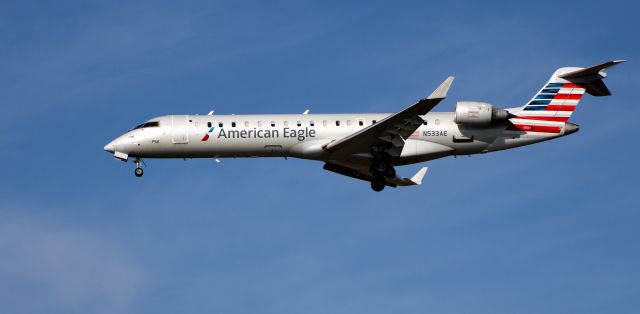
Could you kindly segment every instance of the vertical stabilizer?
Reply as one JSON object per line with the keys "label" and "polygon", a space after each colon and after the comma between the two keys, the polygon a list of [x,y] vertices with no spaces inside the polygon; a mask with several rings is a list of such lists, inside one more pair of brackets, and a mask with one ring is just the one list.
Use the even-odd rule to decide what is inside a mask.
{"label": "vertical stabilizer", "polygon": [[566,67],[561,68],[555,71],[549,80],[527,104],[520,108],[520,112],[517,113],[518,118],[522,119],[555,122],[567,122],[585,93],[597,96],[605,96],[611,94],[602,80],[607,75],[603,71],[608,68],[623,62],[623,60],[617,60],[608,62],[588,68]]}

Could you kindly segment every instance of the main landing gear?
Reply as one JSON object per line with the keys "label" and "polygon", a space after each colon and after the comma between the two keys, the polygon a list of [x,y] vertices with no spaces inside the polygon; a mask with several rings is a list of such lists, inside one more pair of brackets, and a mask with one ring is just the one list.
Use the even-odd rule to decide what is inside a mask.
{"label": "main landing gear", "polygon": [[386,153],[377,153],[379,154],[374,154],[374,158],[371,169],[372,174],[371,185],[372,190],[379,192],[383,190],[386,185],[386,177],[392,178],[396,176],[396,171],[390,163],[390,156]]}
{"label": "main landing gear", "polygon": [[385,181],[384,176],[378,173],[374,173],[373,177],[371,181],[371,187],[373,191],[379,192],[383,190],[385,186]]}
{"label": "main landing gear", "polygon": [[142,170],[141,165],[142,159],[138,158],[135,158],[134,163],[135,161],[136,167],[134,173],[136,177],[142,177],[144,173],[143,168]]}

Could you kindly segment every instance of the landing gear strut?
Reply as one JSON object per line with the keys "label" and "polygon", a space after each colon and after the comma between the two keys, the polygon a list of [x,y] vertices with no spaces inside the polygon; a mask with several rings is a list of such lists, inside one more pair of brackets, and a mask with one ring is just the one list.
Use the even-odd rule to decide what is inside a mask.
{"label": "landing gear strut", "polygon": [[373,153],[373,162],[371,167],[371,171],[373,175],[371,182],[371,187],[374,191],[378,192],[383,190],[386,185],[385,177],[393,178],[396,176],[396,172],[394,168],[390,163],[390,157],[388,153],[384,152],[379,152],[377,153]]}
{"label": "landing gear strut", "polygon": [[142,168],[140,167],[141,161],[141,159],[139,158],[135,158],[134,163],[135,161],[136,167],[134,173],[136,177],[140,177],[143,176],[144,172]]}

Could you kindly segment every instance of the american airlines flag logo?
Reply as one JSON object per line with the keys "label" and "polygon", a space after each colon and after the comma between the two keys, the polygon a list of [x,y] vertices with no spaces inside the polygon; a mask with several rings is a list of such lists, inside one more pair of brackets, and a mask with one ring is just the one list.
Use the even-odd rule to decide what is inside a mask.
{"label": "american airlines flag logo", "polygon": [[518,117],[520,119],[566,123],[575,109],[585,91],[584,87],[580,85],[572,83],[559,83],[553,82],[547,84],[528,104],[524,106],[523,111]]}
{"label": "american airlines flag logo", "polygon": [[580,85],[571,83],[549,83],[525,106],[524,111],[530,111],[525,118],[531,118],[537,120],[541,120],[567,122],[571,114],[574,110],[585,91],[584,87]]}
{"label": "american airlines flag logo", "polygon": [[209,134],[213,134],[214,130],[215,127],[211,127],[209,130],[204,136],[204,137],[200,140],[204,142],[205,141],[209,141],[207,140],[211,137],[210,136]]}

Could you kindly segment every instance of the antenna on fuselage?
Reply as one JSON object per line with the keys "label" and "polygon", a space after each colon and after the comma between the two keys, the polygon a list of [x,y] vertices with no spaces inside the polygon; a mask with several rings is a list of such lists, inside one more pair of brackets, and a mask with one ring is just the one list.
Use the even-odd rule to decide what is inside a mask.
{"label": "antenna on fuselage", "polygon": [[207,115],[211,116],[212,115],[214,114],[214,110],[211,110]]}
{"label": "antenna on fuselage", "polygon": [[307,109],[302,113],[305,115],[309,113],[309,109]]}

